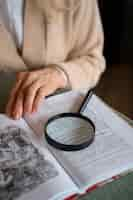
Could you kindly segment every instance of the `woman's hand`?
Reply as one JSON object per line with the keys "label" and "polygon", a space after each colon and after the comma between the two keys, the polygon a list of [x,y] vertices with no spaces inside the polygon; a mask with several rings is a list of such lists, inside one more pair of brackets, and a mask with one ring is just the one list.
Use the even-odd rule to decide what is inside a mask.
{"label": "woman's hand", "polygon": [[29,114],[33,112],[36,112],[43,98],[53,93],[58,89],[60,88],[64,88],[66,84],[66,81],[62,73],[55,67],[47,67],[49,68],[41,69],[29,72],[21,72],[17,73],[17,77],[15,85],[12,90],[10,96],[9,101],[7,105],[6,110],[7,115],[15,119],[19,119],[20,118],[25,114]]}

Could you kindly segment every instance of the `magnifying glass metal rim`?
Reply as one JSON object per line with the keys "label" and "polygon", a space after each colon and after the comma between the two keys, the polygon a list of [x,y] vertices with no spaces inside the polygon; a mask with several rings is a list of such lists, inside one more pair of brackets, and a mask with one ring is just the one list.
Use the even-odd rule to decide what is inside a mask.
{"label": "magnifying glass metal rim", "polygon": [[[57,149],[65,151],[78,151],[86,148],[94,141],[95,135],[95,126],[93,122],[88,118],[84,116],[79,113],[61,113],[63,114],[59,114],[49,119],[45,125],[44,128],[45,137],[48,143],[49,144],[56,148]],[[78,118],[82,119],[86,121],[91,125],[93,129],[93,133],[92,134],[91,139],[89,139],[82,143],[81,144],[71,145],[60,143],[55,140],[51,137],[50,136],[47,131],[47,128],[49,124],[58,119],[64,118],[68,118],[66,117],[71,117]]]}

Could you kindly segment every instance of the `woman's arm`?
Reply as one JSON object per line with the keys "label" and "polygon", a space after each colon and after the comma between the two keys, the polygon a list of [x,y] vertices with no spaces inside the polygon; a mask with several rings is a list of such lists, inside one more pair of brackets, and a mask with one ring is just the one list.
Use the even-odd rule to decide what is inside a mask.
{"label": "woman's arm", "polygon": [[[103,56],[103,47],[104,41],[103,32],[98,9],[96,0],[86,1],[88,0],[86,0],[81,3],[83,7],[82,13],[83,13],[78,23],[78,32],[76,40],[77,41],[75,47],[71,53],[68,61],[61,63],[57,63],[57,65],[61,67],[66,73],[69,79],[70,84],[72,89],[80,90],[83,89],[87,89],[87,90],[94,87],[98,82],[102,73],[104,72],[105,68],[105,60]],[[91,9],[91,14],[89,13],[90,11]],[[74,28],[73,31],[75,31]]]}
{"label": "woman's arm", "polygon": [[67,61],[62,63],[56,63],[44,69],[28,72],[23,72],[18,74],[17,80],[15,85],[11,93],[7,107],[7,114],[11,116],[16,119],[18,119],[26,113],[32,113],[33,111],[37,111],[39,105],[44,97],[54,92],[58,89],[67,87],[78,90],[83,89],[87,90],[95,86],[105,68],[105,62],[104,58],[102,54],[103,46],[103,33],[99,13],[97,6],[96,0],[85,0],[81,2],[82,6],[81,7],[82,11],[79,15],[78,20],[75,21],[75,25],[73,29],[73,33],[76,37],[75,36],[76,41],[73,49],[70,53]]}

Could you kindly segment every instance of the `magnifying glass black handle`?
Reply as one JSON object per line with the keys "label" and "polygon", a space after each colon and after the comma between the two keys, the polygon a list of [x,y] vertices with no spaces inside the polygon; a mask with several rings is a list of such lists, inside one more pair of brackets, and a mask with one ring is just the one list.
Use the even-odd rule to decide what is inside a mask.
{"label": "magnifying glass black handle", "polygon": [[93,94],[93,91],[91,90],[89,90],[86,95],[80,107],[78,112],[82,114],[82,111],[83,113],[85,109],[91,98]]}

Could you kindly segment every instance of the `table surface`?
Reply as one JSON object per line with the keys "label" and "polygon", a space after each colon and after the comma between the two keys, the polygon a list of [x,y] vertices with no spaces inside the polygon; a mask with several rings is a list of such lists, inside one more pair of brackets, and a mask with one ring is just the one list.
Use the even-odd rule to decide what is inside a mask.
{"label": "table surface", "polygon": [[[133,173],[129,173],[129,174],[124,176],[119,179],[107,184],[101,188],[95,190],[90,193],[85,195],[85,196],[78,198],[78,200],[120,200],[132,200],[133,198]],[[0,73],[0,85],[1,89],[0,96],[0,112],[4,111],[4,105],[6,104],[6,100],[10,90],[14,81],[14,76],[11,77],[9,74],[6,74]],[[127,120],[133,127],[133,121],[129,120],[124,116],[120,114],[121,116]]]}

